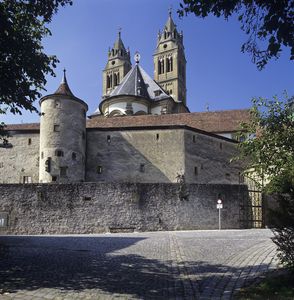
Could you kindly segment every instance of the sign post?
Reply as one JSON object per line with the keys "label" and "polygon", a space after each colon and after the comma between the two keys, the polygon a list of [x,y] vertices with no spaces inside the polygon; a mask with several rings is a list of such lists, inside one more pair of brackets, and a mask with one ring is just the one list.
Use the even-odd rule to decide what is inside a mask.
{"label": "sign post", "polygon": [[221,230],[221,210],[223,207],[222,201],[223,200],[219,199],[217,201],[217,208],[219,212],[219,230]]}

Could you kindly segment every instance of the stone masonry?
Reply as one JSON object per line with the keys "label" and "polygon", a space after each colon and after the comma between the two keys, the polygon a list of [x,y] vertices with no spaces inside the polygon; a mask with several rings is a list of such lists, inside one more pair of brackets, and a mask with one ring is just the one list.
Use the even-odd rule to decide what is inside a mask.
{"label": "stone masonry", "polygon": [[239,216],[240,202],[247,193],[247,187],[242,185],[168,184],[140,184],[122,183],[118,184],[102,183],[77,183],[73,184],[1,184],[0,202],[1,234],[34,234],[91,233],[123,231],[147,231],[170,230],[205,229],[218,229],[218,213],[216,207],[216,202],[219,197],[223,198],[224,208],[222,214],[223,219],[222,228],[240,228]]}

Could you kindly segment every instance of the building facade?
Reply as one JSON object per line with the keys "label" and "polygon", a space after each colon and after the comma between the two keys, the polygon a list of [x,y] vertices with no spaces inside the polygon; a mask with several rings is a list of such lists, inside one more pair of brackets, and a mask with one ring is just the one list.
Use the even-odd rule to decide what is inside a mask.
{"label": "building facade", "polygon": [[140,65],[140,55],[135,53],[135,65],[131,66],[130,51],[125,49],[120,32],[114,45],[108,52],[108,58],[103,74],[103,92],[102,99],[96,111],[86,118],[88,107],[86,102],[75,96],[69,87],[65,72],[61,83],[56,92],[40,99],[40,124],[29,124],[9,125],[6,129],[9,136],[8,143],[0,145],[0,183],[35,183],[112,182],[172,183],[184,178],[186,183],[238,183],[242,166],[230,161],[237,153],[237,142],[232,138],[239,129],[239,124],[249,119],[248,110],[195,113],[190,113],[186,105],[186,62],[183,43],[183,33],[179,33],[170,14],[163,30],[158,35],[157,46],[154,55],[154,80],[149,76]]}

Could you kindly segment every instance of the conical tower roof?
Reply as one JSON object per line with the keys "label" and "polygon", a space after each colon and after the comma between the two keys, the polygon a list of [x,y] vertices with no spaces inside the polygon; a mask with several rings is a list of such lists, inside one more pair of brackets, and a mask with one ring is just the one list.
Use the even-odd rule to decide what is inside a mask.
{"label": "conical tower roof", "polygon": [[126,51],[125,47],[121,38],[121,30],[120,32],[119,30],[117,39],[114,44],[113,49],[122,50]]}
{"label": "conical tower roof", "polygon": [[176,26],[172,18],[172,15],[170,10],[169,12],[169,16],[167,21],[165,25],[165,29],[169,32],[173,32],[174,30],[175,28],[176,30]]}
{"label": "conical tower roof", "polygon": [[54,94],[65,95],[75,97],[71,91],[67,82],[66,75],[66,71],[64,68],[63,73],[63,77],[61,82],[57,90],[56,90]]}

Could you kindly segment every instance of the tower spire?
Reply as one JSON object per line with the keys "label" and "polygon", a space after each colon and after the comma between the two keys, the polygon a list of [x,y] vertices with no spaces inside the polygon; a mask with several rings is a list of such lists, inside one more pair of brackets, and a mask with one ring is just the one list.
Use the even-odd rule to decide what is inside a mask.
{"label": "tower spire", "polygon": [[62,79],[61,84],[67,84],[66,74],[66,70],[64,67],[63,71],[63,75]]}

